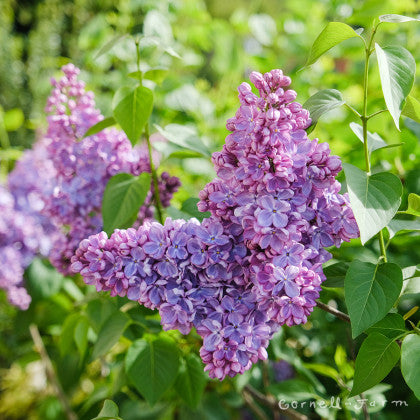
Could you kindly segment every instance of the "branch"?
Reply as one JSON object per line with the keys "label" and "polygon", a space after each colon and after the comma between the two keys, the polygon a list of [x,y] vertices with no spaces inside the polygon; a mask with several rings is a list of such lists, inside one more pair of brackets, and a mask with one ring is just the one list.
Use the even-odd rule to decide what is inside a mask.
{"label": "branch", "polygon": [[249,407],[256,415],[260,420],[269,420],[269,418],[266,414],[260,407],[260,406],[255,403],[253,399],[251,394],[246,390],[244,389],[242,393],[245,402]]}
{"label": "branch", "polygon": [[29,326],[30,333],[32,337],[37,352],[40,354],[42,362],[48,378],[52,384],[57,396],[60,401],[64,411],[68,420],[77,420],[77,416],[72,410],[69,402],[60,384],[56,375],[51,361],[46,350],[38,329],[34,323]]}
{"label": "branch", "polygon": [[316,306],[325,311],[330,313],[340,319],[346,322],[350,323],[350,317],[346,314],[330,306],[319,301],[316,301]]}
{"label": "branch", "polygon": [[280,407],[279,402],[275,398],[271,396],[267,396],[263,394],[251,386],[247,384],[244,388],[244,390],[261,403],[269,407],[274,411],[276,411],[285,416],[293,420],[310,420],[307,416],[302,414],[295,410],[290,408],[284,409]]}

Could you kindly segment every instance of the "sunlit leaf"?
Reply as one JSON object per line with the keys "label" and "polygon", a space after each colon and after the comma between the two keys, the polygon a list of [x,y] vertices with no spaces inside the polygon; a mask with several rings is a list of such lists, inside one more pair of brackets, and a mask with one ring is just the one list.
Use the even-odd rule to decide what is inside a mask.
{"label": "sunlit leaf", "polygon": [[109,127],[116,124],[116,120],[112,117],[108,117],[100,121],[94,125],[89,128],[86,132],[83,137],[87,137],[96,134]]}
{"label": "sunlit leaf", "polygon": [[116,36],[109,41],[100,48],[100,49],[93,57],[95,60],[108,52],[116,45],[127,37],[128,37],[128,34],[123,34],[125,35],[120,35]]}
{"label": "sunlit leaf", "polygon": [[[368,149],[371,153],[372,152],[379,149],[386,148],[398,147],[403,145],[403,143],[388,144],[376,133],[372,133],[368,131],[367,133]],[[355,122],[350,123],[350,128],[363,144],[364,141],[363,136],[363,127]]]}
{"label": "sunlit leaf", "polygon": [[403,23],[413,21],[419,21],[419,19],[397,14],[387,14],[379,16],[379,20],[382,22],[395,23]]}
{"label": "sunlit leaf", "polygon": [[343,164],[351,206],[359,228],[361,241],[364,244],[389,223],[397,211],[401,202],[402,188],[401,182],[398,177],[390,173],[383,172],[371,175],[348,163]]}
{"label": "sunlit leaf", "polygon": [[405,101],[411,90],[414,83],[414,79],[416,68],[416,63],[410,52],[400,46],[396,47],[393,46],[381,48],[378,44],[374,44],[376,52],[383,94],[384,94],[385,102],[398,130],[399,128],[399,119],[405,103]]}
{"label": "sunlit leaf", "polygon": [[420,102],[415,98],[410,95],[408,95],[403,109],[402,111],[402,115],[403,115],[410,118],[418,123],[420,123]]}
{"label": "sunlit leaf", "polygon": [[420,336],[416,334],[410,334],[404,338],[402,345],[401,366],[401,370],[404,378],[409,387],[411,388],[417,398],[420,399]]}
{"label": "sunlit leaf", "polygon": [[307,67],[317,61],[319,57],[329,50],[343,41],[355,37],[360,37],[360,35],[356,32],[348,25],[344,23],[340,22],[329,22],[317,38],[312,46],[306,65]]}

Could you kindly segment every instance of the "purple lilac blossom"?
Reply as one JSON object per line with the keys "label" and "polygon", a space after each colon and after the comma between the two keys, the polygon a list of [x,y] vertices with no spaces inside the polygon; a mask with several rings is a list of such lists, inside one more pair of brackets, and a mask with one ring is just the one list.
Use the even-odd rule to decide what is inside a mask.
{"label": "purple lilac blossom", "polygon": [[[72,259],[72,270],[81,274],[86,282],[106,291],[135,300],[149,308],[159,310],[164,330],[177,329],[185,335],[194,326],[203,340],[200,355],[211,377],[220,379],[242,373],[258,360],[267,358],[266,348],[273,333],[285,324],[290,326],[305,323],[316,303],[324,276],[321,264],[332,257],[323,247],[336,245],[358,236],[358,230],[346,195],[339,195],[340,185],[334,178],[341,169],[340,158],[330,155],[328,144],[308,139],[305,130],[311,122],[308,112],[295,102],[296,92],[287,89],[292,81],[278,69],[263,75],[253,72],[250,77],[261,96],[256,96],[246,82],[239,86],[240,109],[226,124],[230,132],[221,152],[213,153],[213,160],[218,176],[200,192],[199,211],[211,211],[211,216],[200,224],[194,219],[187,222],[167,219],[164,226],[146,221],[139,229],[117,230],[109,237],[103,232],[83,240]],[[133,255],[131,250],[140,248],[145,252],[136,254],[137,273],[132,273]],[[109,269],[111,262],[122,261],[113,271]],[[109,265],[102,262],[107,254],[112,255]]]}
{"label": "purple lilac blossom", "polygon": [[[79,69],[70,63],[62,68],[64,75],[60,80],[51,79],[53,90],[47,102],[48,124],[47,131],[37,142],[31,150],[26,151],[9,176],[9,189],[15,197],[18,208],[37,217],[38,222],[44,229],[43,242],[39,250],[43,256],[48,256],[52,264],[63,274],[70,274],[70,260],[81,240],[102,230],[101,206],[103,193],[108,181],[113,175],[123,172],[138,175],[143,172],[151,172],[147,147],[143,145],[133,147],[123,132],[112,128],[106,129],[94,135],[82,138],[89,128],[104,118],[96,107],[93,93],[85,91],[85,84],[78,79]],[[172,196],[180,186],[179,179],[163,171],[158,180],[159,192],[162,205],[168,207]],[[153,217],[153,189],[152,185],[145,201],[138,214],[137,227],[145,220]],[[154,152],[153,159],[158,163],[159,155]]]}

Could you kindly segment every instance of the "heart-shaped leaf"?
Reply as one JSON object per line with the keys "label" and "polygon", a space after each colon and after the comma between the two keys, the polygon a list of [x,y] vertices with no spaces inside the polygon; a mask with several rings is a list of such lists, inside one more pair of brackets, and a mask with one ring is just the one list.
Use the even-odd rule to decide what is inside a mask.
{"label": "heart-shaped leaf", "polygon": [[410,118],[418,123],[420,123],[420,102],[416,99],[410,95],[408,95],[406,101],[405,105],[402,111],[402,114]]}
{"label": "heart-shaped leaf", "polygon": [[345,163],[343,164],[351,206],[359,228],[361,241],[364,244],[389,223],[397,211],[401,202],[402,188],[401,182],[398,177],[390,173],[379,173],[371,175],[350,164]]}
{"label": "heart-shaped leaf", "polygon": [[[376,133],[372,133],[368,131],[367,134],[368,147],[369,153],[379,149],[386,148],[397,147],[402,145],[403,143],[388,144]],[[362,143],[364,142],[363,135],[363,127],[355,122],[350,123],[350,127],[353,132],[359,139]]]}
{"label": "heart-shaped leaf", "polygon": [[114,118],[120,125],[133,145],[137,143],[142,133],[144,127],[153,109],[153,94],[151,90],[143,86],[139,86],[130,92],[117,103],[113,110]]}
{"label": "heart-shaped leaf", "polygon": [[391,263],[387,263],[379,265],[356,260],[351,263],[345,278],[345,299],[351,322],[352,334],[354,338],[383,318],[393,306],[400,294],[402,287],[402,271],[398,265]]}
{"label": "heart-shaped leaf", "polygon": [[109,180],[104,193],[102,205],[102,213],[104,226],[104,230],[109,234],[113,232],[116,228],[126,228],[131,226],[134,222],[137,216],[139,209],[143,204],[150,189],[151,181],[151,174],[144,172],[137,177],[130,174],[123,173],[115,175]]}
{"label": "heart-shaped leaf", "polygon": [[403,23],[413,21],[419,21],[419,19],[397,14],[387,14],[379,16],[379,20],[382,22],[395,23]]}
{"label": "heart-shaped leaf", "polygon": [[401,220],[393,219],[395,220],[391,220],[387,226],[387,229],[389,233],[390,237],[390,239],[394,237],[397,233],[401,232],[410,231],[419,231],[420,229],[420,221],[416,220]]}
{"label": "heart-shaped leaf", "polygon": [[339,107],[345,103],[341,94],[338,90],[332,89],[326,89],[318,92],[313,95],[303,104],[303,108],[307,109],[310,113],[310,116],[312,120],[312,125],[315,125],[320,117],[324,114],[335,108]]}
{"label": "heart-shaped leaf", "polygon": [[203,370],[202,364],[199,358],[194,354],[188,354],[185,358],[176,381],[175,386],[177,392],[181,397],[190,407],[195,408],[200,401],[207,382],[207,376]]}
{"label": "heart-shaped leaf", "polygon": [[307,67],[317,61],[320,56],[321,56],[330,49],[347,39],[355,37],[360,37],[360,35],[356,32],[348,25],[344,23],[340,22],[329,22],[317,38],[311,48],[311,49],[306,65]]}
{"label": "heart-shaped leaf", "polygon": [[148,341],[142,339],[136,340],[128,350],[125,361],[125,366],[127,375],[133,384],[150,405],[154,405],[164,393],[174,382],[178,373],[179,363],[179,357],[176,345],[171,341],[161,338]]}
{"label": "heart-shaped leaf", "polygon": [[398,130],[399,128],[399,119],[404,106],[405,101],[411,90],[414,83],[414,79],[416,68],[416,63],[410,52],[400,46],[397,47],[393,46],[382,48],[377,44],[375,44],[381,82],[385,102]]}
{"label": "heart-shaped leaf", "polygon": [[400,355],[400,349],[397,343],[391,339],[379,333],[375,332],[367,337],[363,343],[356,358],[354,379],[352,391],[349,396],[353,396],[362,393],[382,381],[395,365],[399,359]]}
{"label": "heart-shaped leaf", "polygon": [[415,334],[410,334],[404,338],[402,345],[401,366],[401,370],[404,378],[409,387],[411,388],[418,399],[420,399],[420,336]]}
{"label": "heart-shaped leaf", "polygon": [[405,323],[404,318],[400,315],[396,313],[389,313],[381,320],[368,329],[367,332],[369,334],[376,332],[384,335],[387,337],[394,339],[402,334],[406,332]]}

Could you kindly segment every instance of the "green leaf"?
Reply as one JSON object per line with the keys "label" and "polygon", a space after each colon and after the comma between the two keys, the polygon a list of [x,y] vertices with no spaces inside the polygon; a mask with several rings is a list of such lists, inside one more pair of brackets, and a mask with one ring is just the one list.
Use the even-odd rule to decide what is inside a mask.
{"label": "green leaf", "polygon": [[56,270],[46,264],[39,258],[35,258],[25,272],[27,290],[34,300],[38,300],[48,298],[59,292],[59,291],[63,285],[64,277]]}
{"label": "green leaf", "polygon": [[185,358],[184,363],[182,363],[178,376],[175,383],[175,388],[177,392],[188,405],[193,408],[197,407],[200,401],[207,383],[207,375],[205,374],[201,360],[194,354],[188,354]]}
{"label": "green leaf", "polygon": [[98,334],[98,338],[94,346],[92,355],[92,359],[95,359],[105,354],[116,344],[126,328],[130,324],[130,319],[124,312],[118,311],[110,315],[110,316],[105,322],[100,330]]}
{"label": "green leaf", "polygon": [[312,386],[308,383],[304,381],[297,379],[292,379],[271,385],[268,387],[268,391],[274,395],[278,400],[283,400],[287,402],[294,401],[302,401],[311,399],[318,398],[318,396],[315,392]]}
{"label": "green leaf", "polygon": [[398,361],[400,356],[400,349],[397,343],[391,339],[379,333],[375,332],[367,337],[363,343],[356,358],[355,367],[355,372],[353,386],[352,390],[349,396],[353,396],[361,393],[371,388],[384,379]]}
{"label": "green leaf", "polygon": [[210,212],[200,212],[197,207],[197,204],[200,200],[197,198],[191,197],[186,200],[183,203],[181,207],[181,212],[183,212],[193,217],[197,218],[200,222],[205,218],[207,218],[211,216]]}
{"label": "green leaf", "polygon": [[136,219],[139,209],[143,204],[150,189],[151,181],[151,177],[150,173],[143,172],[137,177],[130,174],[123,173],[113,176],[108,182],[104,192],[102,207],[102,213],[105,232],[111,234],[115,228],[126,228],[131,226]]}
{"label": "green leaf", "polygon": [[109,318],[111,314],[117,312],[116,306],[109,300],[94,299],[89,302],[86,308],[86,313],[92,327],[94,331],[98,333],[105,321]]}
{"label": "green leaf", "polygon": [[[372,152],[379,149],[386,148],[398,147],[403,145],[403,143],[388,144],[376,133],[372,133],[368,131],[367,133],[368,149],[371,153]],[[363,144],[364,141],[363,138],[363,127],[355,122],[350,123],[350,128]]]}
{"label": "green leaf", "polygon": [[344,163],[343,165],[346,178],[351,207],[355,216],[360,232],[361,243],[364,244],[389,223],[397,211],[401,202],[402,188],[401,182],[398,177],[390,173],[378,173],[373,175],[369,175],[365,172],[350,164]]}
{"label": "green leaf", "polygon": [[178,372],[179,364],[179,359],[178,350],[174,342],[170,340],[161,338],[148,341],[142,339],[135,341],[129,349],[126,356],[125,363],[126,371],[127,375],[133,384],[150,405],[154,405],[160,398],[174,383]]}
{"label": "green leaf", "polygon": [[276,38],[277,32],[276,23],[270,15],[266,14],[257,14],[250,16],[248,23],[250,30],[252,34],[259,43],[265,46],[268,46],[272,45]]}
{"label": "green leaf", "polygon": [[348,264],[341,262],[336,263],[323,268],[323,272],[327,278],[322,284],[323,287],[339,288],[344,287],[344,281],[348,268]]}
{"label": "green leaf", "polygon": [[14,108],[5,112],[3,117],[4,119],[4,126],[7,132],[15,131],[19,129],[23,124],[25,119],[24,116],[23,111],[19,108]]}
{"label": "green leaf", "polygon": [[339,374],[336,369],[332,368],[332,367],[325,364],[319,363],[303,363],[303,366],[315,372],[316,373],[329,377],[335,380],[339,377]]}
{"label": "green leaf", "polygon": [[332,89],[326,89],[317,92],[313,95],[303,104],[303,108],[308,110],[310,112],[310,116],[312,120],[312,125],[316,125],[317,122],[322,115],[344,104],[345,102],[341,94],[338,90]]}
{"label": "green leaf", "polygon": [[403,220],[395,219],[390,221],[387,227],[388,233],[389,231],[390,239],[392,239],[397,233],[401,232],[412,231],[420,231],[420,221],[416,220]]}
{"label": "green leaf", "polygon": [[93,57],[94,61],[100,57],[105,54],[109,51],[116,45],[128,36],[128,34],[123,34],[125,35],[120,35],[116,36],[102,46],[99,50]]}
{"label": "green leaf", "polygon": [[420,217],[420,196],[416,194],[412,193],[410,193],[408,197],[408,208],[405,213],[411,214],[415,216]]}
{"label": "green leaf", "polygon": [[178,124],[170,124],[163,128],[155,124],[156,129],[170,142],[185,148],[199,153],[204,156],[209,157],[211,154],[207,147],[205,146],[199,137],[197,132],[194,128],[190,127],[183,126]]}
{"label": "green leaf", "polygon": [[167,76],[169,74],[169,70],[164,68],[153,68],[144,72],[144,75],[143,75],[145,79],[151,80],[158,84],[161,84]]}
{"label": "green leaf", "polygon": [[108,117],[100,121],[94,125],[89,128],[84,135],[83,138],[96,134],[109,127],[116,124],[116,120],[112,117]]}
{"label": "green leaf", "polygon": [[361,333],[383,318],[392,307],[398,298],[402,288],[402,271],[398,265],[391,263],[387,263],[379,265],[355,260],[351,264],[347,272],[345,280],[345,300],[350,318],[353,338],[357,337]]}
{"label": "green leaf", "polygon": [[87,348],[88,338],[89,323],[87,319],[85,317],[81,317],[78,321],[75,327],[74,332],[74,340],[76,344],[76,346],[79,352],[81,358],[82,360],[84,356]]}
{"label": "green leaf", "polygon": [[398,336],[406,332],[405,324],[404,320],[402,316],[396,313],[389,313],[381,320],[367,330],[368,335],[374,332],[379,333],[389,338],[395,339]]}
{"label": "green leaf", "polygon": [[402,114],[410,118],[418,123],[420,123],[420,102],[412,96],[408,95],[406,99],[405,105],[402,111]]}
{"label": "green leaf", "polygon": [[397,14],[387,14],[379,16],[379,20],[382,22],[395,23],[403,23],[411,21],[419,21],[419,19],[417,19],[410,17]]}
{"label": "green leaf", "polygon": [[105,400],[102,408],[98,416],[91,420],[109,420],[113,419],[118,420],[123,420],[118,416],[119,412],[118,407],[113,401],[106,399],[108,400]]}
{"label": "green leaf", "polygon": [[383,92],[386,105],[391,115],[398,130],[399,130],[399,119],[404,106],[405,101],[413,86],[416,67],[415,61],[410,52],[400,46],[396,47],[394,46],[382,48],[377,44],[375,44],[381,82]]}
{"label": "green leaf", "polygon": [[61,355],[63,356],[69,353],[72,349],[72,345],[74,341],[74,332],[77,324],[81,317],[80,313],[75,313],[68,316],[65,320],[62,327],[60,336],[59,347]]}
{"label": "green leaf", "polygon": [[148,120],[153,108],[153,92],[149,89],[140,85],[118,102],[116,106],[113,109],[114,118],[120,125],[133,145],[137,143],[142,133],[144,127]]}
{"label": "green leaf", "polygon": [[403,339],[402,346],[401,369],[404,378],[407,384],[413,391],[418,400],[420,397],[420,336],[416,334],[410,334]]}
{"label": "green leaf", "polygon": [[320,56],[321,56],[330,49],[337,45],[343,41],[355,37],[360,37],[360,35],[353,30],[350,26],[344,23],[338,22],[329,22],[317,38],[312,46],[306,65],[306,67],[316,62]]}

